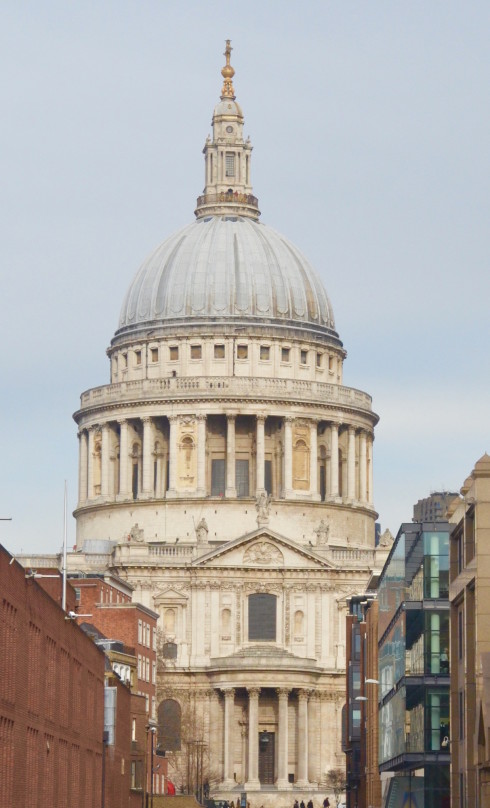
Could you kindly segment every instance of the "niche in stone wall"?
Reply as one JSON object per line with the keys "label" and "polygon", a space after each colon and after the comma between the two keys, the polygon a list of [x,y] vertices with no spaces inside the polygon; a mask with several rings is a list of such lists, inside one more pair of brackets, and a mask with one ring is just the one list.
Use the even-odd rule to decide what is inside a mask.
{"label": "niche in stone wall", "polygon": [[297,490],[309,490],[310,484],[310,440],[309,427],[298,424],[293,427],[293,488]]}
{"label": "niche in stone wall", "polygon": [[197,455],[196,450],[197,434],[197,427],[195,419],[184,419],[179,423],[178,440],[177,477],[177,488],[180,490],[194,490],[196,486],[197,476]]}

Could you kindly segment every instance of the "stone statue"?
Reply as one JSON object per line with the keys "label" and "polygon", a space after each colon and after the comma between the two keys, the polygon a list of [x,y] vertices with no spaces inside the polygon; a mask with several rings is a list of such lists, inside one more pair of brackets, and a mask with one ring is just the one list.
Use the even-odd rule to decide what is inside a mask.
{"label": "stone statue", "polygon": [[207,543],[209,529],[206,521],[204,516],[198,523],[195,529],[197,541],[199,543]]}
{"label": "stone statue", "polygon": [[386,529],[381,535],[379,541],[379,547],[388,547],[393,544],[394,538],[389,529]]}
{"label": "stone statue", "polygon": [[133,541],[141,543],[144,542],[144,529],[140,529],[137,522],[132,527],[128,536],[128,541]]}
{"label": "stone statue", "polygon": [[329,533],[330,528],[328,524],[322,519],[318,527],[314,532],[316,534],[317,538],[316,542],[318,546],[325,545],[328,543]]}
{"label": "stone statue", "polygon": [[272,496],[263,491],[257,495],[256,500],[257,520],[258,526],[269,523],[269,513]]}

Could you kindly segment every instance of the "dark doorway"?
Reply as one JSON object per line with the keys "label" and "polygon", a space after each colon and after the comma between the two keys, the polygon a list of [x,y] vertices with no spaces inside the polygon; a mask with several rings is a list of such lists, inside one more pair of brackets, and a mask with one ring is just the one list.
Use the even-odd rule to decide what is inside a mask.
{"label": "dark doorway", "polygon": [[274,768],[275,754],[275,734],[270,732],[259,732],[259,779],[261,784],[273,784],[275,781],[275,772]]}

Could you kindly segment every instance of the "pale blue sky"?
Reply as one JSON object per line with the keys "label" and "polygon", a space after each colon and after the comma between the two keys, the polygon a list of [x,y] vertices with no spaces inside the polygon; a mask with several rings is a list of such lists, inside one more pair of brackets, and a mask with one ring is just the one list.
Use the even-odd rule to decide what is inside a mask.
{"label": "pale blue sky", "polygon": [[[67,482],[71,510],[76,504],[78,443],[72,417],[84,389],[108,382],[106,349],[115,330],[124,292],[143,258],[170,233],[192,220],[195,199],[204,185],[202,148],[220,90],[225,38],[232,38],[235,88],[254,147],[252,180],[264,221],[289,237],[309,258],[322,277],[333,304],[337,327],[348,353],[343,382],[371,393],[380,419],[375,442],[375,501],[382,525],[396,531],[400,522],[411,518],[413,502],[436,488],[459,488],[475,462],[490,446],[489,275],[490,3],[425,0],[406,2],[214,2],[28,2],[3,0],[0,10],[1,128],[0,248],[2,320],[0,516],[13,516],[13,522],[0,522],[0,541],[11,551],[57,551],[62,540],[64,478]],[[70,518],[69,543],[75,543],[74,522]]]}

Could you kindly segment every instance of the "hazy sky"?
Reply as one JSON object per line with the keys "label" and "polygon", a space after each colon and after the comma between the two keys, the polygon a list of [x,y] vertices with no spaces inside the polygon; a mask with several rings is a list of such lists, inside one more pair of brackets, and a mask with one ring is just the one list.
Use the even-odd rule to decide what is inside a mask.
{"label": "hazy sky", "polygon": [[[125,289],[145,256],[170,233],[192,220],[195,200],[205,183],[202,150],[220,90],[225,38],[232,38],[235,88],[254,147],[252,178],[264,221],[290,238],[319,270],[333,304],[337,328],[348,352],[343,383],[369,392],[380,419],[374,447],[375,501],[382,525],[396,532],[401,521],[411,520],[413,503],[434,489],[458,489],[478,458],[490,448],[489,271],[490,3],[451,0],[254,2],[243,3],[138,1],[2,2],[0,10],[1,127],[0,245],[2,319],[0,517],[13,516],[13,522],[0,522],[0,542],[13,552],[57,551],[62,541],[64,483],[67,479],[70,511],[76,505],[78,445],[72,414],[84,389],[109,382],[109,366],[105,351],[116,328]],[[74,519],[69,519],[69,545],[75,542]]]}

